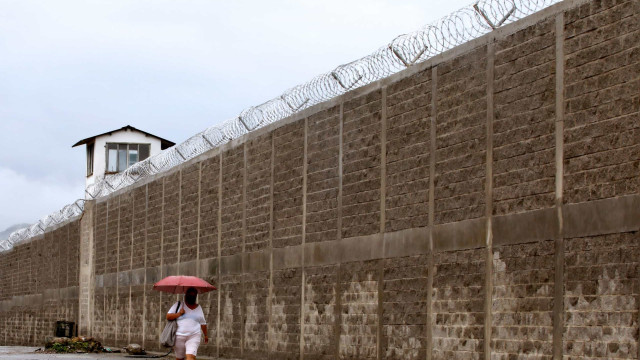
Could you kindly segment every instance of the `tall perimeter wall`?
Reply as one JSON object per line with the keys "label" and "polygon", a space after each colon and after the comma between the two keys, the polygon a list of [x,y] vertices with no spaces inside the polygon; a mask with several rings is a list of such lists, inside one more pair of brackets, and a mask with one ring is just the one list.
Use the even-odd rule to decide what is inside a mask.
{"label": "tall perimeter wall", "polygon": [[54,335],[56,321],[67,321],[78,322],[79,299],[80,233],[80,219],[76,218],[60,226],[17,246],[12,251],[0,253],[0,345],[43,345],[45,337]]}
{"label": "tall perimeter wall", "polygon": [[151,285],[165,276],[177,274],[199,275],[220,288],[199,298],[210,329],[210,343],[201,347],[200,355],[250,359],[482,359],[639,358],[640,281],[640,1],[566,1],[379,82],[351,92],[220,147],[166,173],[88,204],[83,217],[0,256],[2,295],[0,341],[5,344],[37,344],[53,320],[63,317],[80,322],[80,330],[113,345],[139,343],[156,350],[165,312],[177,297],[152,291]]}

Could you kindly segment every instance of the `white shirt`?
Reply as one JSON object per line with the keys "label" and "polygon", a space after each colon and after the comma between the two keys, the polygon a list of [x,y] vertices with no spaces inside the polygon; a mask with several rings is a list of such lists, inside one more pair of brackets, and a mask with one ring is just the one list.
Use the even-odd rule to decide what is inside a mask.
{"label": "white shirt", "polygon": [[[201,307],[199,305],[193,310],[186,306],[183,301],[180,301],[180,309],[184,308],[185,313],[177,319],[177,329],[176,334],[182,336],[188,336],[202,333],[201,332],[201,325],[206,325],[206,321]],[[178,302],[176,302],[171,308],[168,313],[171,314],[177,312],[176,309]]]}

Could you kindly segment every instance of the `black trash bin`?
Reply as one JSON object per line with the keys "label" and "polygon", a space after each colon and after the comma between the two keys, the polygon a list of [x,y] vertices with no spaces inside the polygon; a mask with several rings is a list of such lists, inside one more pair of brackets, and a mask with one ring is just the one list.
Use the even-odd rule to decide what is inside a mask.
{"label": "black trash bin", "polygon": [[74,333],[74,328],[75,324],[74,322],[62,321],[57,321],[56,323],[56,327],[55,336],[58,337],[72,337]]}

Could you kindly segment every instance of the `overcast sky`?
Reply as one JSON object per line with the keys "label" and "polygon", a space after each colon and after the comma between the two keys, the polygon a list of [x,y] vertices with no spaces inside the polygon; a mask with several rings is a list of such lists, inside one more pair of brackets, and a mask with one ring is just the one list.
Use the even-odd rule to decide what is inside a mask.
{"label": "overcast sky", "polygon": [[349,62],[372,52],[398,35],[414,30],[468,4],[470,0],[388,0],[257,1],[239,0],[153,0],[63,1],[0,0],[0,231],[15,223],[33,223],[42,217],[83,196],[85,176],[85,147],[70,148],[76,141],[103,132],[130,125],[178,143],[206,128],[236,115],[243,109],[280,95],[283,91],[343,63]]}

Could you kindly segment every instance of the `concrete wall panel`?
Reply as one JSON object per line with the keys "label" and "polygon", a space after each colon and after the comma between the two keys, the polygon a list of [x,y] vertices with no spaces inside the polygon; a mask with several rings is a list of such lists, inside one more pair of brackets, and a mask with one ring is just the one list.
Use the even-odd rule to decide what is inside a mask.
{"label": "concrete wall panel", "polygon": [[345,102],[343,112],[343,145],[342,198],[342,238],[373,234],[379,232],[380,224],[381,168],[381,126],[382,106],[381,91],[376,91]]}
{"label": "concrete wall panel", "polygon": [[487,47],[481,47],[461,56],[438,65],[438,75],[436,101],[437,106],[436,125],[435,204],[435,223],[440,224],[481,217],[485,212],[486,142],[486,126],[487,112],[486,87]]}
{"label": "concrete wall panel", "polygon": [[429,217],[429,189],[431,110],[431,68],[390,85],[387,90],[386,167],[386,173],[385,228],[387,232],[427,226]]}

